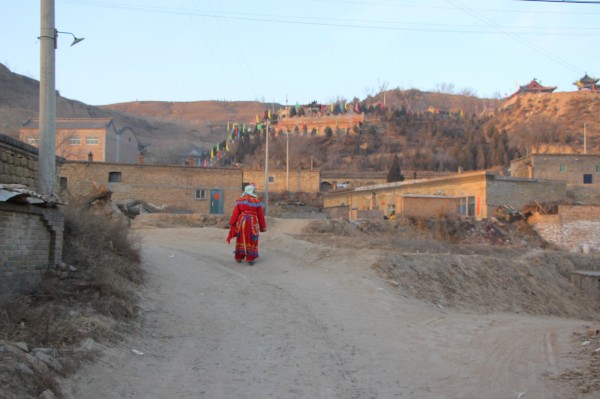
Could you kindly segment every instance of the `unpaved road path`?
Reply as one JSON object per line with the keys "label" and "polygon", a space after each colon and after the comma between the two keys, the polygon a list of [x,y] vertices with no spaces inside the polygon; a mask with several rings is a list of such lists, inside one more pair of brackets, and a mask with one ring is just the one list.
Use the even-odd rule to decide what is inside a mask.
{"label": "unpaved road path", "polygon": [[296,239],[286,233],[297,232],[303,222],[281,220],[261,236],[261,258],[254,267],[234,263],[231,246],[225,243],[226,230],[213,228],[140,229],[144,239],[143,258],[149,281],[142,291],[141,331],[115,348],[107,348],[97,361],[83,367],[70,383],[69,389],[75,398],[362,398],[575,398],[565,385],[560,385],[552,378],[571,365],[572,331],[584,323],[578,320],[511,314],[487,314],[461,313],[405,297],[375,274],[370,267],[377,254],[366,251],[327,248]]}

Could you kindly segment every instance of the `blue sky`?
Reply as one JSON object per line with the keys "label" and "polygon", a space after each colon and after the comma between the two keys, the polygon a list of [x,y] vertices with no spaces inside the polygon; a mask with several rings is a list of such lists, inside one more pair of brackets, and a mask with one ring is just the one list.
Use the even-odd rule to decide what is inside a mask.
{"label": "blue sky", "polygon": [[[516,86],[537,78],[544,85],[558,86],[557,91],[574,91],[573,83],[585,73],[600,78],[599,25],[600,5],[503,0],[207,0],[55,0],[56,28],[86,39],[71,48],[72,36],[60,33],[56,53],[56,86],[62,96],[95,105],[143,100],[176,101],[223,100],[232,101],[256,100],[284,104],[307,103],[313,100],[326,103],[340,99],[364,98],[384,88],[419,89],[427,92],[451,88],[457,93],[467,90],[481,97],[496,97],[515,92]],[[14,72],[39,80],[40,1],[2,1],[0,17],[0,62]]]}

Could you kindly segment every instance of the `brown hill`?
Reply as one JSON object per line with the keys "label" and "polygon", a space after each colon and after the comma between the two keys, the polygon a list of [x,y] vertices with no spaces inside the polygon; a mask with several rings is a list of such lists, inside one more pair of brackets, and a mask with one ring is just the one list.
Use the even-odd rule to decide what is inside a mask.
{"label": "brown hill", "polygon": [[529,94],[513,97],[505,101],[487,124],[489,126],[494,125],[499,131],[506,130],[513,144],[520,146],[537,145],[544,143],[558,144],[574,151],[583,151],[584,125],[585,129],[588,152],[600,152],[600,92],[578,91],[576,92],[563,92],[544,94]]}
{"label": "brown hill", "polygon": [[211,121],[215,124],[221,124],[228,121],[233,122],[247,123],[251,122],[255,119],[255,115],[262,115],[265,109],[265,104],[255,101],[213,101],[179,102],[141,101],[113,104],[102,106],[100,108],[117,111],[128,114],[156,119],[160,119],[176,121],[186,121],[192,123]]}
{"label": "brown hill", "polygon": [[[448,114],[464,114],[467,121],[476,117],[485,122],[484,130],[492,126],[501,131],[505,130],[512,146],[517,146],[523,154],[532,144],[555,143],[582,150],[584,122],[586,126],[588,152],[600,151],[600,94],[591,92],[568,92],[514,97],[506,101],[478,98],[467,93],[459,95],[437,92],[424,92],[413,90],[389,90],[361,101],[365,109],[372,109],[385,101],[387,113],[397,110],[410,114],[437,111]],[[177,162],[178,156],[189,151],[192,146],[210,148],[227,138],[226,126],[228,122],[248,123],[272,105],[253,101],[240,101],[234,102],[216,101],[178,102],[140,101],[95,107],[57,96],[57,117],[111,117],[119,127],[131,126],[142,142],[150,145],[147,157],[148,162],[163,163]],[[369,134],[362,142],[355,140],[318,143],[311,144],[310,139],[299,142],[298,146],[309,146],[313,149],[305,153],[309,158],[296,161],[299,166],[316,161],[316,166],[338,168],[348,163],[362,170],[374,170],[388,164],[393,152],[403,156],[405,168],[408,158],[427,155],[428,148],[438,146],[436,158],[441,158],[440,152],[446,151],[451,143],[441,141],[433,145],[429,140],[438,134],[443,118],[431,118],[422,130],[410,131],[406,124],[398,124],[395,134],[390,129],[389,119],[380,116],[369,117],[366,129]],[[38,116],[39,81],[13,73],[0,63],[0,132],[17,138],[22,122]],[[458,136],[467,129],[477,129],[477,122],[465,127],[455,123],[452,128]],[[319,163],[317,157],[320,149],[332,149],[324,155],[327,160]],[[367,156],[384,158],[386,162],[375,162],[361,159]],[[274,104],[276,110],[282,105]],[[355,162],[358,155],[361,162]]]}

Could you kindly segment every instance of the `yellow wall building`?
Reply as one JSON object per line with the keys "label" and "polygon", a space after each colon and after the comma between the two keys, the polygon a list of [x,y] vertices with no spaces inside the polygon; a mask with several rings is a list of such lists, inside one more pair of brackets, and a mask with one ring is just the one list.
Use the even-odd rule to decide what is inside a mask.
{"label": "yellow wall building", "polygon": [[[110,118],[57,118],[56,123],[56,155],[71,160],[91,160],[101,162],[111,162],[132,164],[137,162],[141,151],[139,141],[131,128],[125,127],[118,129]],[[20,140],[39,148],[39,121],[31,118],[22,126],[19,136]]]}

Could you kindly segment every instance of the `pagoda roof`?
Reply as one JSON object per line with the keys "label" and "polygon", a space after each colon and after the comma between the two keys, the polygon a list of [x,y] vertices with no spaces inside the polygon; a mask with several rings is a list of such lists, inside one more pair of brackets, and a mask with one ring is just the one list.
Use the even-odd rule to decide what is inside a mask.
{"label": "pagoda roof", "polygon": [[541,92],[550,92],[554,91],[557,87],[558,86],[545,86],[541,85],[535,78],[527,84],[525,85],[521,85],[519,88],[518,92],[521,93],[521,92],[528,93],[532,92],[536,93]]}
{"label": "pagoda roof", "polygon": [[587,75],[587,72],[585,75],[576,82],[574,84],[580,83],[585,84],[593,84],[597,83],[600,79],[598,78],[593,78]]}

